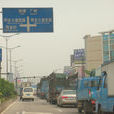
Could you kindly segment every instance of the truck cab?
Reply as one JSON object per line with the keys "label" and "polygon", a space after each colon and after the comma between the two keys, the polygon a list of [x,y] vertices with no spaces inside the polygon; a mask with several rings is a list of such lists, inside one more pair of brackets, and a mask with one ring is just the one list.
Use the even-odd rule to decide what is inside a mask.
{"label": "truck cab", "polygon": [[106,113],[111,114],[109,113],[113,114],[114,112],[114,87],[113,89],[114,85],[114,81],[113,83],[114,79],[114,69],[113,71],[114,66],[114,62],[111,62],[111,63],[103,65],[102,66],[102,75],[100,80],[99,81],[99,86],[97,90],[94,94],[91,94],[91,98],[95,101],[95,112],[98,114],[104,114]]}
{"label": "truck cab", "polygon": [[102,114],[109,113],[113,114],[114,112],[114,96],[113,95],[109,95],[108,84],[108,78],[109,77],[106,76],[102,77],[102,80],[100,85],[102,86],[100,87],[99,88],[97,92],[97,96],[95,100],[96,100],[96,110],[97,114]]}
{"label": "truck cab", "polygon": [[[80,79],[77,80],[76,90],[77,98],[77,103],[79,105],[77,105],[79,113],[80,111],[81,113],[83,109],[85,113],[92,112],[94,108],[94,105],[91,104],[95,104],[95,102],[92,98],[93,96],[91,96],[95,94],[93,93],[97,93],[95,92],[97,91],[100,78],[99,76],[95,77],[88,77]],[[95,97],[96,97],[95,95],[94,98]]]}

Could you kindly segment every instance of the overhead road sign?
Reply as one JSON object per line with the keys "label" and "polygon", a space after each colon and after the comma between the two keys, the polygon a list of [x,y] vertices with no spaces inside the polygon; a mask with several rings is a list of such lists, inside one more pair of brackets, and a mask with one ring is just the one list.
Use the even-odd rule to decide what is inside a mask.
{"label": "overhead road sign", "polygon": [[21,33],[26,32],[26,33],[33,32],[53,32],[53,8],[5,8],[1,9],[3,10],[3,32],[6,33],[19,33],[17,32]]}

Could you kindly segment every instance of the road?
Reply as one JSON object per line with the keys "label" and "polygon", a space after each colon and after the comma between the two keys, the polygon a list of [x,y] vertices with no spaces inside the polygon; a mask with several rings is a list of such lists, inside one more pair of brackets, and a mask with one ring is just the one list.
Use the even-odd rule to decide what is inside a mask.
{"label": "road", "polygon": [[23,102],[18,99],[17,101],[13,103],[3,112],[0,114],[78,114],[78,112],[76,108],[72,107],[58,107],[55,105],[53,105],[48,103],[44,100],[38,99],[40,98],[35,98],[35,101],[31,101],[27,100],[28,101],[23,101]]}

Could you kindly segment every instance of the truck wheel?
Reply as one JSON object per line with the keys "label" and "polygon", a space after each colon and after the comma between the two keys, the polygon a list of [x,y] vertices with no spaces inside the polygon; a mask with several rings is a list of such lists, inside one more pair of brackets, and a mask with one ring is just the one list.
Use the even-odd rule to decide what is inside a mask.
{"label": "truck wheel", "polygon": [[50,104],[53,104],[53,102],[54,101],[50,100]]}
{"label": "truck wheel", "polygon": [[60,106],[58,100],[57,103],[58,108]]}
{"label": "truck wheel", "polygon": [[82,108],[78,108],[78,112],[81,113],[82,112]]}
{"label": "truck wheel", "polygon": [[84,111],[84,114],[94,114],[92,112]]}
{"label": "truck wheel", "polygon": [[98,113],[99,114],[104,114],[104,113],[99,106]]}

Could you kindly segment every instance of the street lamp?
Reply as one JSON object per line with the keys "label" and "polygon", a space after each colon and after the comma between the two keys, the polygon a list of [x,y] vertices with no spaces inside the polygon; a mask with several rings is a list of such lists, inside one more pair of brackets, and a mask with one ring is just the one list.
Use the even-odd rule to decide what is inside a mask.
{"label": "street lamp", "polygon": [[15,73],[15,77],[17,77],[17,62],[23,61],[21,60],[23,59],[19,59],[19,60],[12,61],[14,62]]}
{"label": "street lamp", "polygon": [[[12,73],[12,50],[17,48],[22,47],[18,45],[18,46],[11,48],[7,48],[9,50],[10,54],[10,73]],[[0,48],[5,48],[6,49],[6,47],[2,46],[0,46]]]}
{"label": "street lamp", "polygon": [[20,33],[15,33],[17,34],[7,35],[0,35],[0,37],[3,37],[5,39],[6,43],[6,75],[8,81],[8,41],[9,39],[7,38],[12,37],[19,34]]}
{"label": "street lamp", "polygon": [[18,45],[18,46],[12,48],[8,48],[10,53],[10,73],[12,73],[12,50],[17,48],[22,47]]}

